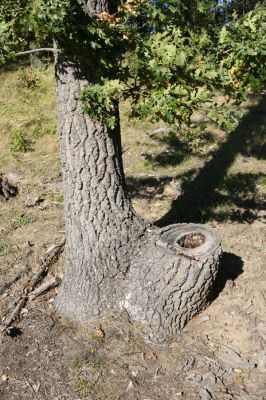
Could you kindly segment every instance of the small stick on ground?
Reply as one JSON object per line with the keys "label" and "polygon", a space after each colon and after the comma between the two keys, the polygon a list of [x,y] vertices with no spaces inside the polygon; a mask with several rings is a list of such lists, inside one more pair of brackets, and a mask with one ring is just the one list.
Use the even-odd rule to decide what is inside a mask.
{"label": "small stick on ground", "polygon": [[20,312],[27,300],[27,295],[22,295],[20,299],[18,301],[13,311],[10,315],[4,322],[0,327],[0,333],[4,333],[7,329],[18,316],[20,313]]}
{"label": "small stick on ground", "polygon": [[32,278],[29,284],[30,286],[30,290],[31,292],[36,285],[42,278],[44,274],[47,270],[50,265],[55,261],[62,251],[64,247],[65,243],[65,238],[63,238],[60,243],[49,248],[45,255],[42,259],[39,266],[38,270]]}
{"label": "small stick on ground", "polygon": [[18,318],[22,308],[28,300],[35,286],[40,282],[44,275],[47,271],[49,266],[54,262],[55,262],[58,257],[63,250],[65,243],[65,239],[64,237],[58,245],[54,245],[49,249],[41,260],[37,272],[33,276],[26,284],[24,287],[23,292],[16,302],[16,305],[14,309],[11,313],[9,317],[0,325],[0,333],[4,333],[16,318]]}
{"label": "small stick on ground", "polygon": [[59,285],[61,281],[60,277],[58,276],[56,276],[45,282],[36,289],[31,292],[28,296],[29,301],[31,301],[48,290],[53,288]]}

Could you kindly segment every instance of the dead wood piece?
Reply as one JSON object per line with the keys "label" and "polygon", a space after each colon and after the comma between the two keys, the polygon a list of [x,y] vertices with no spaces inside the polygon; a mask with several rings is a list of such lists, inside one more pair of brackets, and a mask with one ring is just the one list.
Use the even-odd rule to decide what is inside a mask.
{"label": "dead wood piece", "polygon": [[1,295],[12,286],[13,282],[14,283],[21,278],[21,272],[18,273],[8,281],[4,283],[4,284],[0,286],[0,295]]}
{"label": "dead wood piece", "polygon": [[48,290],[53,288],[59,285],[61,281],[60,277],[58,276],[56,276],[46,282],[45,282],[36,289],[31,292],[28,297],[29,301],[31,301]]}
{"label": "dead wood piece", "polygon": [[40,265],[37,271],[33,277],[32,278],[29,284],[31,288],[31,292],[38,282],[39,282],[50,265],[55,261],[62,251],[64,247],[65,243],[65,239],[64,237],[58,245],[54,245],[49,249],[47,251],[45,255],[42,259],[40,263]]}
{"label": "dead wood piece", "polygon": [[151,138],[157,135],[157,134],[168,133],[172,132],[175,129],[171,128],[160,128],[156,129],[150,132],[145,133]]}
{"label": "dead wood piece", "polygon": [[7,330],[7,329],[18,316],[27,299],[27,295],[25,294],[19,299],[16,305],[16,306],[11,314],[4,322],[0,327],[0,332],[3,333]]}
{"label": "dead wood piece", "polygon": [[10,182],[5,175],[1,174],[0,175],[0,198],[4,199],[6,202],[10,197],[14,197],[17,195],[18,191],[17,187],[11,183]]}
{"label": "dead wood piece", "polygon": [[2,325],[0,325],[0,333],[4,333],[16,318],[18,318],[22,308],[28,300],[34,288],[40,281],[43,277],[48,268],[58,257],[63,250],[65,243],[65,239],[64,237],[58,245],[54,245],[48,249],[45,255],[42,259],[39,267],[37,271],[30,280],[28,280],[24,287],[22,294],[16,302],[15,308],[8,318],[4,321]]}

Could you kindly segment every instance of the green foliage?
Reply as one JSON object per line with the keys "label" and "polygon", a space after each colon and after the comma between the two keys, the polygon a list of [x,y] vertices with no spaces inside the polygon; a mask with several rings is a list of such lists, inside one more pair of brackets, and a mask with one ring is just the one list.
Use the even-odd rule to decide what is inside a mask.
{"label": "green foliage", "polygon": [[2,241],[4,240],[0,241],[0,254],[2,254],[6,255],[11,253],[12,249],[12,247],[10,243],[6,241]]}
{"label": "green foliage", "polygon": [[48,38],[52,34],[62,34],[68,29],[65,25],[66,19],[68,14],[72,12],[71,5],[70,1],[66,0],[35,0],[31,2],[31,9],[29,15],[30,29],[34,31],[36,39],[40,41]]}
{"label": "green foliage", "polygon": [[228,133],[232,131],[237,127],[239,121],[240,115],[241,117],[240,112],[237,111],[235,106],[233,102],[229,103],[223,103],[219,106],[216,102],[215,104],[215,108],[212,109],[208,112],[207,117],[219,127],[226,131]]}
{"label": "green foliage", "polygon": [[265,84],[266,78],[266,10],[265,5],[258,5],[255,10],[250,12],[243,18],[238,19],[235,15],[231,25],[222,27],[219,37],[219,51],[218,55],[219,67],[219,77],[221,81],[221,87],[232,97],[239,101],[246,99],[249,93],[258,94]]}
{"label": "green foliage", "polygon": [[30,67],[28,67],[20,70],[18,76],[18,80],[21,87],[27,89],[34,89],[38,87],[39,85],[39,78],[36,72],[37,71]]}
{"label": "green foliage", "polygon": [[[233,102],[229,103],[230,99],[238,102],[246,99],[249,93],[259,93],[265,83],[265,24],[266,12],[264,6],[259,6],[240,20],[235,17],[228,26],[214,28],[206,23],[199,23],[194,27],[175,18],[187,8],[179,2],[170,2],[165,12],[162,2],[157,2],[157,7],[148,1],[148,8],[142,8],[147,2],[140,1],[130,10],[133,17],[133,23],[129,30],[134,33],[134,51],[130,51],[125,58],[115,80],[105,79],[96,85],[91,85],[86,88],[81,97],[90,116],[96,120],[100,116],[110,127],[114,121],[112,117],[112,100],[120,101],[130,99],[131,108],[128,112],[129,117],[140,118],[149,118],[152,122],[162,120],[168,124],[180,127],[184,123],[190,125],[192,113],[196,110],[204,114],[219,126],[227,131],[231,131],[237,124],[237,115],[231,112]],[[195,5],[199,13],[209,13],[210,22],[213,18],[207,5],[211,6],[211,1]],[[215,88],[226,95],[226,101],[218,106],[215,99]],[[146,33],[138,26],[139,18],[149,23]],[[169,22],[166,26],[163,21],[171,16]],[[151,34],[150,28],[157,29]]]}
{"label": "green foliage", "polygon": [[86,112],[89,113],[92,119],[97,120],[100,118],[105,121],[106,125],[111,128],[113,128],[116,122],[114,113],[115,107],[115,102],[123,100],[124,83],[118,80],[105,80],[103,85],[96,84],[94,85],[88,85],[85,91],[82,92],[80,98],[84,103]]}
{"label": "green foliage", "polygon": [[32,223],[37,221],[37,218],[35,216],[31,216],[24,214],[17,216],[17,223],[21,226],[23,226],[27,224]]}
{"label": "green foliage", "polygon": [[15,131],[12,137],[11,148],[12,151],[15,152],[25,152],[29,151],[29,145],[26,139],[22,130],[18,130],[16,131]]}
{"label": "green foliage", "polygon": [[[152,122],[162,120],[169,125],[180,127],[186,124],[189,128],[193,112],[197,110],[228,131],[233,129],[236,117],[230,113],[232,101],[239,102],[245,100],[249,93],[259,93],[265,84],[266,72],[265,64],[266,44],[266,18],[265,1],[261,1],[253,10],[254,2],[250,0],[248,7],[249,13],[240,16],[237,0],[226,7],[213,0],[190,1],[178,0],[155,0],[133,0],[121,2],[120,8],[112,15],[105,13],[98,15],[89,15],[84,12],[80,2],[68,0],[3,0],[0,9],[0,62],[14,59],[16,51],[26,49],[32,39],[38,44],[50,44],[55,40],[63,54],[81,62],[93,71],[93,81],[80,95],[86,111],[94,121],[101,119],[109,128],[114,128],[116,103],[128,99],[131,105],[128,111],[129,117],[141,119],[147,118]],[[31,88],[38,84],[34,76],[26,76],[24,71],[22,81],[25,88]],[[215,98],[217,89],[227,97],[223,104],[217,106]]]}
{"label": "green foliage", "polygon": [[205,127],[205,125],[200,125],[202,126],[181,129],[179,137],[181,143],[192,153],[194,153],[204,148],[204,147],[210,140],[210,135],[207,131]]}

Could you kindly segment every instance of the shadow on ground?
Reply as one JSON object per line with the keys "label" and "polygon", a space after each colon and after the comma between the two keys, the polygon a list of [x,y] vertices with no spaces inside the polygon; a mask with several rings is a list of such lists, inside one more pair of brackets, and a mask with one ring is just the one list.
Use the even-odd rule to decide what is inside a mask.
{"label": "shadow on ground", "polygon": [[243,267],[244,263],[240,257],[232,253],[224,252],[219,266],[219,269],[211,295],[211,301],[215,300],[223,290],[227,282],[230,281],[234,282],[238,276],[244,272]]}
{"label": "shadow on ground", "polygon": [[[251,222],[258,217],[258,213],[263,207],[263,199],[258,195],[257,187],[260,182],[265,182],[266,175],[252,169],[252,158],[261,159],[265,158],[266,152],[265,134],[266,120],[266,96],[263,96],[257,104],[249,109],[240,122],[237,128],[227,136],[226,140],[222,142],[217,150],[213,152],[203,167],[199,170],[193,169],[181,175],[177,175],[174,179],[180,182],[180,194],[172,203],[169,211],[159,220],[154,224],[161,226],[178,222],[204,222],[214,219],[220,222],[224,221]],[[156,178],[151,177],[138,179],[128,178],[129,189],[133,197],[151,200],[156,196],[163,194],[164,186],[172,181],[173,177],[164,177]],[[243,168],[245,172],[241,172],[241,164],[238,173],[231,174],[229,170],[238,155],[244,158],[238,162],[243,163]],[[176,159],[176,166],[180,159],[180,153]]]}

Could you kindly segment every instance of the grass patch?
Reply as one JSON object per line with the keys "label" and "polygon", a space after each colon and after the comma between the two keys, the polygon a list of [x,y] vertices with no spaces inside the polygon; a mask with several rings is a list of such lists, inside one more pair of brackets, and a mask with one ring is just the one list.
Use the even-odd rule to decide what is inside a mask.
{"label": "grass patch", "polygon": [[35,216],[31,216],[24,214],[20,215],[16,218],[16,222],[20,225],[18,226],[23,226],[29,224],[29,223],[33,223],[37,221],[37,218]]}
{"label": "grass patch", "polygon": [[18,70],[3,71],[0,75],[0,98],[1,142],[7,144],[5,149],[1,145],[0,158],[0,168],[12,162],[9,160],[13,152],[25,152],[29,150],[29,142],[34,145],[36,139],[45,135],[52,135],[56,133],[57,120],[56,115],[55,92],[53,72],[52,66],[47,69],[40,69],[23,67]]}
{"label": "grass patch", "polygon": [[258,178],[257,183],[258,184],[266,187],[266,176],[262,176]]}
{"label": "grass patch", "polygon": [[14,152],[27,152],[31,149],[30,148],[28,141],[26,139],[22,130],[18,130],[14,132],[14,133],[11,140],[11,151]]}
{"label": "grass patch", "polygon": [[63,204],[64,200],[64,194],[62,193],[55,193],[57,194],[53,194],[51,198],[51,200],[57,203],[59,203]]}
{"label": "grass patch", "polygon": [[0,241],[0,253],[4,255],[6,255],[11,254],[12,250],[12,247],[10,243],[6,241]]}
{"label": "grass patch", "polygon": [[74,380],[74,386],[77,391],[83,400],[87,399],[89,395],[93,393],[101,375],[104,364],[104,360],[95,353],[96,349],[93,348],[82,354],[76,355],[70,360],[70,367],[72,371]]}

